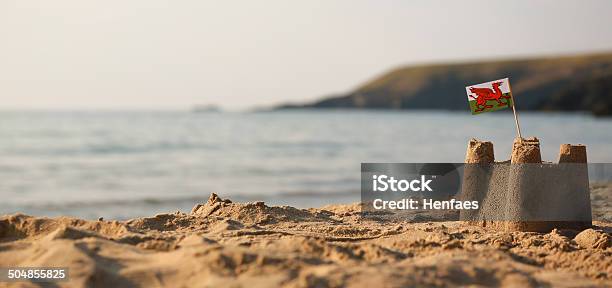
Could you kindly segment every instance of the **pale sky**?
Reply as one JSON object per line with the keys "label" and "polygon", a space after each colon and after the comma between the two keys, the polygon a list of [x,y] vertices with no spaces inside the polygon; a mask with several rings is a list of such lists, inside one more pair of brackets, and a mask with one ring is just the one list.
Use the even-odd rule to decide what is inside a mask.
{"label": "pale sky", "polygon": [[612,51],[612,1],[533,1],[433,1],[337,0],[214,1],[104,0],[92,1],[40,0],[0,0],[0,109],[188,109],[195,104],[217,104],[225,108],[238,109],[318,99],[327,95],[346,92],[392,68],[405,64],[536,55],[547,55],[597,51]]}

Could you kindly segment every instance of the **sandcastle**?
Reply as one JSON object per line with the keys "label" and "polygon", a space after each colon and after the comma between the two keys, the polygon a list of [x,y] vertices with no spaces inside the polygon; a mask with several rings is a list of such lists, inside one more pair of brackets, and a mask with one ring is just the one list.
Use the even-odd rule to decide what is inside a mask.
{"label": "sandcastle", "polygon": [[474,225],[485,226],[508,231],[548,232],[555,228],[581,230],[590,227],[592,221],[590,201],[586,149],[584,145],[561,144],[558,163],[542,162],[539,139],[535,138],[521,139],[517,138],[514,142],[510,161],[495,162],[493,143],[471,139],[468,144],[463,180],[462,198],[481,201],[481,209],[472,211],[461,211],[460,218]]}

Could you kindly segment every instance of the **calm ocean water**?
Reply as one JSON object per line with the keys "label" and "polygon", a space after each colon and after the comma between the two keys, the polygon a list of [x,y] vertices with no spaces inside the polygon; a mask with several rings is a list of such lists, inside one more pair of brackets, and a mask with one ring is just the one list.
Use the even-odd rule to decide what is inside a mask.
{"label": "calm ocean water", "polygon": [[[252,113],[130,112],[0,112],[0,214],[20,212],[36,215],[70,215],[94,219],[98,217],[122,219],[178,210],[188,211],[197,203],[205,201],[211,192],[240,201],[263,200],[270,203],[305,207],[359,201],[360,162],[463,162],[467,141],[472,137],[494,141],[496,158],[500,160],[508,159],[515,131],[512,113],[498,112],[475,116],[469,114],[432,111],[303,111]],[[555,161],[560,143],[582,143],[587,145],[589,162],[612,162],[612,119],[602,119],[580,114],[521,113],[520,118],[524,136],[536,136],[541,138],[544,160]]]}

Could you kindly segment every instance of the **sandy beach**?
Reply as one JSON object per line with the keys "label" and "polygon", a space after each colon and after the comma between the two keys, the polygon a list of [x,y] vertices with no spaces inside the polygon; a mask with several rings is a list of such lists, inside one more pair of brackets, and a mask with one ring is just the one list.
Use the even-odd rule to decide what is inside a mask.
{"label": "sandy beach", "polygon": [[[594,222],[594,228],[583,231],[555,230],[549,233],[503,232],[469,225],[460,221],[411,223],[400,220],[361,216],[359,204],[326,206],[318,209],[298,209],[286,206],[271,207],[262,202],[236,203],[212,194],[207,203],[196,205],[191,213],[178,212],[124,221],[91,221],[68,218],[39,218],[18,214],[0,217],[0,267],[68,267],[70,280],[51,287],[356,287],[456,286],[571,287],[591,287],[612,286],[612,250],[611,243],[612,223]],[[16,282],[0,283],[1,287],[43,287],[43,283]]]}
{"label": "sandy beach", "polygon": [[0,279],[2,287],[99,288],[190,287],[612,287],[612,16],[612,1],[484,1],[141,1],[7,1],[0,3]]}

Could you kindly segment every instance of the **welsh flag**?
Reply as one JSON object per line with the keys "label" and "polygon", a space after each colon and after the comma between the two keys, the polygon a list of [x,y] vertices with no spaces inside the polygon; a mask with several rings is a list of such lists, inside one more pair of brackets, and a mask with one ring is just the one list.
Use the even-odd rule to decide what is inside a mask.
{"label": "welsh flag", "polygon": [[512,106],[511,90],[509,80],[508,78],[501,79],[465,87],[468,96],[468,100],[471,111],[473,115],[479,114],[481,113],[494,111],[506,108]]}

